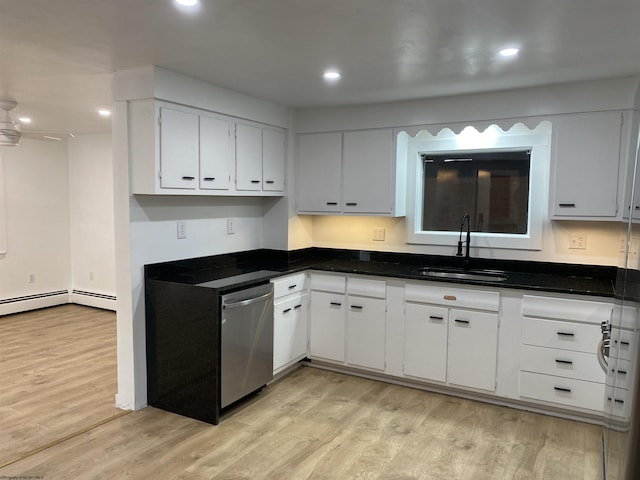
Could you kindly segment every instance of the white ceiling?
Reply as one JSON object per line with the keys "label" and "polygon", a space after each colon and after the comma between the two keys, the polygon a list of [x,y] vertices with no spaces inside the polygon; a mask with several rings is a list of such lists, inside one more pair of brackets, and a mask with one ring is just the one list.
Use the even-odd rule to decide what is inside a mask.
{"label": "white ceiling", "polygon": [[[481,0],[202,0],[198,13],[188,13],[173,6],[173,0],[0,0],[0,97],[19,101],[15,116],[30,115],[34,122],[26,130],[60,130],[81,133],[109,131],[110,121],[97,117],[96,109],[110,105],[110,79],[114,71],[152,63],[227,88],[293,107],[367,103],[519,87],[577,80],[640,74],[640,0]],[[344,77],[336,85],[327,85],[320,76],[327,67],[339,68]],[[495,55],[501,47],[514,45],[523,49],[517,58],[508,61]]]}

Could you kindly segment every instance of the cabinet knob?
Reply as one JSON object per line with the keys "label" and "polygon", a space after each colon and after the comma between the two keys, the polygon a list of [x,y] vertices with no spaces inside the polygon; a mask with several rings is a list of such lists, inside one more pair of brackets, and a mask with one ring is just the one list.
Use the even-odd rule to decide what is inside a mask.
{"label": "cabinet knob", "polygon": [[457,297],[453,295],[444,295],[443,299],[446,300],[454,301],[457,300]]}

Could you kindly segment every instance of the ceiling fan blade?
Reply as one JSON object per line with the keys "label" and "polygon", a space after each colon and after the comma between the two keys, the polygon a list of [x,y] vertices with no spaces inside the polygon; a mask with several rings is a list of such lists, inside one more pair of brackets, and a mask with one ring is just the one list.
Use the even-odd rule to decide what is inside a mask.
{"label": "ceiling fan blade", "polygon": [[48,132],[30,131],[26,131],[22,130],[20,133],[22,138],[34,139],[44,141],[62,141],[73,135],[65,132]]}

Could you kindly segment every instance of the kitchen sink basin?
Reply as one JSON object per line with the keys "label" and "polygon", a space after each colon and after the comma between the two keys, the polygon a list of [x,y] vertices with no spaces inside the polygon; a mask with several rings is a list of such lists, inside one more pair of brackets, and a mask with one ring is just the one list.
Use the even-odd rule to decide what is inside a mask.
{"label": "kitchen sink basin", "polygon": [[499,282],[507,280],[507,277],[504,271],[483,269],[471,270],[448,268],[422,267],[413,271],[413,273],[429,277],[454,279],[478,281]]}

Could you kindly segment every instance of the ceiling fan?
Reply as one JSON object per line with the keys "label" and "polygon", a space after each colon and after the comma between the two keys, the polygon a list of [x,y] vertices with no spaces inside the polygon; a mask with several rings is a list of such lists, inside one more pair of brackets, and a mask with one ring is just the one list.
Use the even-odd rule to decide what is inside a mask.
{"label": "ceiling fan", "polygon": [[54,132],[22,131],[20,123],[12,121],[9,112],[17,107],[17,102],[13,100],[6,100],[0,99],[0,107],[4,112],[0,113],[0,147],[5,146],[18,146],[22,138],[27,138],[46,141],[60,141],[65,137],[74,135],[68,133]]}

